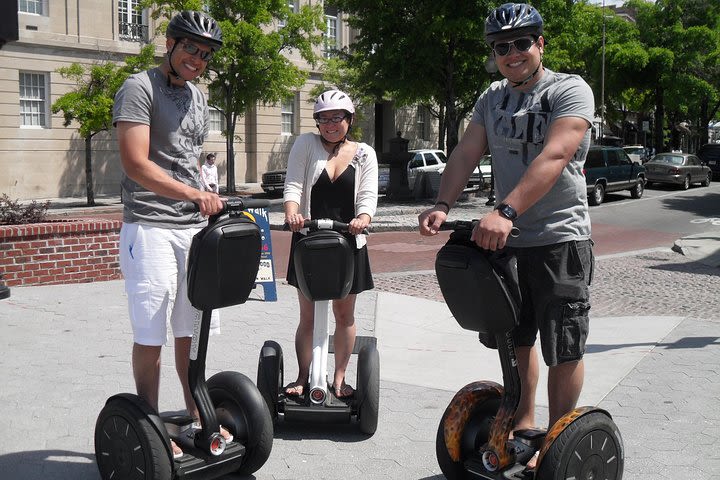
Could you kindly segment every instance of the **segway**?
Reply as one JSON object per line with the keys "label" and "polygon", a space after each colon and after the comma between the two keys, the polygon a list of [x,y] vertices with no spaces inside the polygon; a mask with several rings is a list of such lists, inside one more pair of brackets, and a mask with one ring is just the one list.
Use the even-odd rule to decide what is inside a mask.
{"label": "segway", "polygon": [[[272,419],[260,392],[248,377],[238,372],[222,371],[205,380],[205,366],[212,309],[245,303],[253,287],[259,267],[261,248],[261,230],[243,209],[267,206],[269,201],[232,198],[226,201],[224,210],[209,219],[209,224],[194,237],[189,254],[188,271],[188,295],[192,305],[202,311],[195,322],[190,355],[189,382],[193,397],[199,410],[202,428],[195,428],[189,415],[161,415],[137,395],[126,393],[115,395],[108,399],[97,420],[94,437],[96,458],[102,480],[167,480],[177,478],[215,478],[231,473],[250,474],[258,470],[268,459],[273,443]],[[171,438],[184,450],[180,459],[173,459]],[[220,433],[220,423],[235,437],[229,444]]]}
{"label": "segway", "polygon": [[[435,265],[437,278],[444,298],[452,314],[462,328],[477,332],[485,338],[494,338],[498,348],[504,385],[489,381],[472,382],[458,391],[444,412],[436,435],[436,454],[439,465],[445,477],[452,480],[465,479],[614,480],[622,479],[624,463],[624,449],[620,434],[609,413],[597,407],[579,407],[562,417],[547,431],[535,429],[513,431],[514,418],[520,399],[520,381],[512,332],[518,321],[520,297],[516,259],[503,251],[493,252],[481,250],[469,238],[476,221],[445,222],[441,230],[454,230],[448,242],[438,252]],[[539,451],[536,470],[531,471],[524,466],[533,456]],[[514,228],[512,235],[517,236],[520,231]],[[491,302],[482,302],[482,298],[492,298]],[[470,292],[485,292],[475,296]]]}
{"label": "segway", "polygon": [[294,264],[300,290],[304,296],[314,302],[313,349],[309,385],[300,396],[287,396],[284,390],[284,378],[283,355],[281,346],[276,341],[266,341],[261,349],[258,367],[257,385],[275,421],[282,415],[285,421],[317,422],[322,423],[350,423],[356,418],[361,432],[372,435],[377,429],[379,406],[379,357],[376,338],[369,336],[357,336],[352,354],[358,354],[357,379],[355,395],[345,398],[337,398],[331,390],[327,374],[328,354],[334,353],[333,336],[329,334],[329,300],[345,298],[351,289],[354,275],[353,247],[341,232],[347,232],[349,224],[330,220],[306,220],[304,226],[310,232],[295,244]]}

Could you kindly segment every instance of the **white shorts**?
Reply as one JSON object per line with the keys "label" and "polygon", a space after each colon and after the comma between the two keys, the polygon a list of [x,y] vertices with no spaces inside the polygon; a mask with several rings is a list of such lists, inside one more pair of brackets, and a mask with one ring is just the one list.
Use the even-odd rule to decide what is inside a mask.
{"label": "white shorts", "polygon": [[[120,266],[125,282],[125,289],[128,297],[129,313],[134,335],[134,342],[141,345],[158,346],[165,344],[168,338],[167,331],[168,318],[175,338],[192,337],[194,322],[200,319],[201,312],[190,304],[187,291],[187,258],[193,237],[201,228],[175,229],[161,228],[138,224],[124,223],[120,231],[119,254]],[[219,313],[216,309],[212,316],[210,333],[219,333]]]}

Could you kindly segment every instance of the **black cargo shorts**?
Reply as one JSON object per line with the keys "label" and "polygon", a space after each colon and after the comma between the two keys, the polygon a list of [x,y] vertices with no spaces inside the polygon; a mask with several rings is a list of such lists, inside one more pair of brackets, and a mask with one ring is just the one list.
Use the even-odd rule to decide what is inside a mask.
{"label": "black cargo shorts", "polygon": [[[539,331],[542,352],[545,363],[551,366],[582,359],[589,330],[589,286],[592,281],[594,262],[591,240],[566,242],[538,247],[512,248],[508,247],[508,252],[517,257],[520,288],[522,298],[519,323],[513,334],[516,346],[533,346]],[[495,348],[494,340],[481,333],[480,340],[488,347]]]}

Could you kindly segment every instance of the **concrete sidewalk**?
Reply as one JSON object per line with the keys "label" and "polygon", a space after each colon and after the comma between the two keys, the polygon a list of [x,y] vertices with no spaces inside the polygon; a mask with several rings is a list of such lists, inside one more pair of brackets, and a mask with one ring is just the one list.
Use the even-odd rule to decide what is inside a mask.
{"label": "concrete sidewalk", "polygon": [[[115,393],[134,390],[129,362],[131,340],[122,281],[91,284],[13,288],[11,297],[0,304],[0,349],[0,399],[5,407],[6,435],[0,436],[0,469],[3,479],[86,480],[99,478],[93,456],[94,422],[107,397]],[[376,333],[381,354],[381,406],[378,432],[368,439],[353,426],[307,426],[278,423],[271,458],[256,475],[258,479],[342,478],[357,479],[442,479],[435,457],[435,433],[440,417],[455,391],[470,381],[485,379],[501,381],[496,354],[479,346],[473,333],[459,329],[442,302],[375,290],[359,295],[357,313],[360,333]],[[627,315],[592,316],[586,383],[580,404],[597,404],[611,411],[625,440],[625,479],[704,479],[720,477],[720,458],[715,447],[720,439],[720,345],[717,318],[697,318],[698,310],[675,315],[644,314],[626,306]],[[286,382],[296,376],[293,336],[297,319],[295,290],[279,281],[277,302],[262,302],[260,290],[245,305],[222,309],[223,334],[212,338],[208,360],[209,375],[222,370],[237,370],[255,380],[259,350],[266,339],[278,340],[284,350]],[[164,354],[161,410],[181,409],[182,401],[172,365],[172,351]],[[615,258],[598,260],[598,271],[609,275],[632,261],[650,263],[666,253],[643,258]],[[539,423],[547,419],[545,395],[539,395]],[[432,272],[415,272],[411,275],[432,275]],[[710,276],[717,289],[718,278]],[[347,375],[353,385],[353,370]]]}
{"label": "concrete sidewalk", "polygon": [[[720,277],[717,269],[670,251],[666,249],[598,258],[592,295],[591,330],[586,359],[586,380],[580,403],[606,407],[618,425],[625,443],[625,479],[720,479],[720,343],[718,328]],[[381,400],[378,432],[369,438],[359,433],[356,425],[324,426],[278,423],[271,458],[254,477],[258,479],[442,479],[435,457],[435,434],[442,413],[456,391],[469,382],[484,379],[501,381],[496,353],[482,348],[474,333],[459,328],[441,299],[418,294],[420,290],[437,290],[433,271],[376,274],[376,289],[358,296],[357,316],[358,334],[377,334],[381,360]],[[102,283],[12,288],[12,297],[0,302],[0,400],[5,408],[5,433],[0,440],[0,479],[95,480],[99,478],[94,460],[93,436],[95,420],[106,399],[117,392],[134,392],[130,362],[131,336],[122,281]],[[208,360],[208,376],[223,370],[241,371],[255,381],[259,351],[265,339],[277,340],[284,350],[286,384],[297,374],[293,340],[297,319],[296,290],[278,281],[278,301],[264,302],[259,288],[246,304],[221,310],[223,334],[211,338]],[[423,202],[383,205],[375,221],[393,229],[413,229]],[[177,410],[183,404],[169,346],[163,357],[161,410]],[[469,199],[452,210],[460,219],[483,211],[484,198]],[[538,394],[538,424],[547,421],[547,400],[542,388]],[[347,378],[354,386],[354,359]]]}

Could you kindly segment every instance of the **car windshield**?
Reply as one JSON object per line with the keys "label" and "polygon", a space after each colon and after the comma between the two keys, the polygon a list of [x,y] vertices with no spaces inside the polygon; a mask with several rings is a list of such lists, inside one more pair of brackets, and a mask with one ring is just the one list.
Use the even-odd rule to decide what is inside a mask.
{"label": "car windshield", "polygon": [[653,163],[661,163],[675,165],[683,165],[683,156],[667,155],[656,155],[653,159]]}
{"label": "car windshield", "polygon": [[624,149],[627,154],[637,154],[642,155],[644,152],[644,148],[640,147],[626,147]]}

